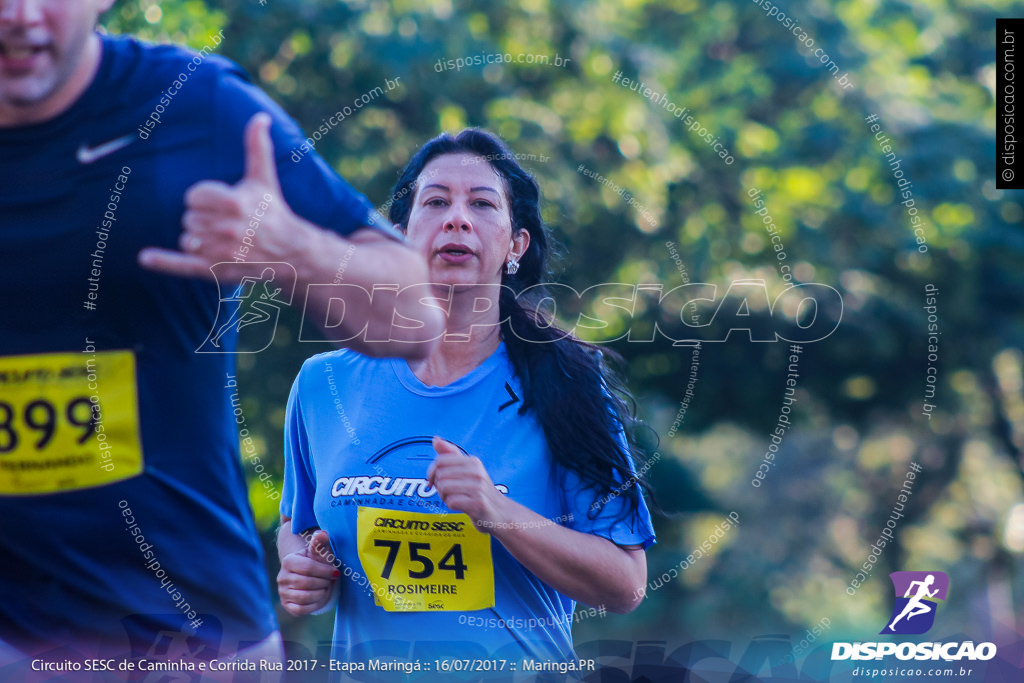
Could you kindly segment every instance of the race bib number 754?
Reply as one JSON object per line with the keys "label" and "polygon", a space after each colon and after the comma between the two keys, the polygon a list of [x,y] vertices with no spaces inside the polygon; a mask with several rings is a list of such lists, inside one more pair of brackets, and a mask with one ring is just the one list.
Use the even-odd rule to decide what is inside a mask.
{"label": "race bib number 754", "polygon": [[358,551],[363,570],[373,586],[377,603],[387,611],[397,612],[420,611],[471,611],[494,607],[494,581],[490,536],[476,530],[470,518],[462,513],[435,514],[365,507],[359,507],[357,521]]}

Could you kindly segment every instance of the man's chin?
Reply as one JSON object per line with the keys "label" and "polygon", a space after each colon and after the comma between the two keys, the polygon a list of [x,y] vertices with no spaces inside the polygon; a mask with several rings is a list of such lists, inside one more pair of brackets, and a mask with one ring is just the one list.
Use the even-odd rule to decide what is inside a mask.
{"label": "man's chin", "polygon": [[13,77],[0,75],[0,109],[14,116],[30,114],[32,110],[41,106],[51,97],[55,90],[55,83],[52,78],[42,82],[37,76]]}

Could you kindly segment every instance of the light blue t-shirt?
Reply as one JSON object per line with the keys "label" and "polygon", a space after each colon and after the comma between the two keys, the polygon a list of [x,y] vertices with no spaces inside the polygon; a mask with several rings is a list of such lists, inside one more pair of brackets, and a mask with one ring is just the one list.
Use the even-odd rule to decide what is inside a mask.
{"label": "light blue t-shirt", "polygon": [[437,657],[573,660],[571,625],[575,602],[541,581],[491,536],[494,583],[494,608],[469,611],[388,612],[376,603],[357,553],[357,509],[367,507],[441,514],[450,511],[426,480],[427,470],[436,455],[430,437],[438,435],[480,459],[498,490],[542,516],[579,532],[598,534],[620,545],[651,545],[655,537],[648,508],[642,502],[638,514],[619,520],[627,498],[615,495],[596,515],[591,509],[596,497],[574,474],[555,468],[540,425],[531,414],[520,415],[522,391],[503,344],[478,367],[450,385],[438,387],[423,385],[403,359],[374,359],[345,349],[308,358],[293,385],[287,409],[285,436],[286,470],[281,512],[291,518],[295,534],[314,528],[326,529],[344,575],[338,580],[333,659],[353,661],[381,658],[430,661]]}

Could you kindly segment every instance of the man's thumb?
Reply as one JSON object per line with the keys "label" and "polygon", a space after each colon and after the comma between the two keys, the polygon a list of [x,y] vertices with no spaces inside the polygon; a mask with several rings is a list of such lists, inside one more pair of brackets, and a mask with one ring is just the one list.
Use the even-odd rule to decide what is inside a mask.
{"label": "man's thumb", "polygon": [[309,556],[318,561],[327,564],[333,564],[334,555],[330,545],[329,536],[327,532],[322,530],[317,530],[311,537],[307,552]]}
{"label": "man's thumb", "polygon": [[247,124],[245,131],[245,179],[259,182],[270,185],[274,190],[279,190],[279,184],[275,160],[273,145],[270,134],[271,119],[268,114],[261,112],[254,115]]}

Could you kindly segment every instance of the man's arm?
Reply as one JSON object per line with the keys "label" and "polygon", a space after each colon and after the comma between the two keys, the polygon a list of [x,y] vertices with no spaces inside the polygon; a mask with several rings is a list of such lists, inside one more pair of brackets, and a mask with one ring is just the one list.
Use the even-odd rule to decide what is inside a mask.
{"label": "man's arm", "polygon": [[[234,264],[234,253],[246,235],[246,226],[258,210],[262,222],[248,254],[248,263],[287,262],[295,268],[300,296],[306,298],[306,311],[322,328],[327,320],[331,298],[337,288],[313,286],[333,284],[343,263],[345,284],[360,286],[368,294],[364,297],[346,297],[344,306],[331,311],[332,317],[342,319],[329,333],[336,339],[354,338],[344,344],[366,354],[421,358],[427,355],[443,331],[444,321],[441,310],[390,298],[389,305],[370,305],[369,294],[375,285],[401,288],[428,282],[426,263],[406,245],[389,239],[371,228],[358,230],[347,239],[297,216],[287,205],[279,183],[269,131],[270,117],[259,113],[248,123],[245,133],[246,174],[235,186],[216,181],[201,181],[186,191],[180,252],[156,248],[143,249],[138,256],[142,266],[171,275],[212,279],[211,265],[218,263]],[[367,342],[361,333],[368,325],[388,330],[396,312],[423,325],[399,328],[400,334],[382,341]],[[220,273],[237,280],[251,273],[251,266],[240,262],[233,270],[230,265]]]}
{"label": "man's arm", "polygon": [[[306,258],[294,261],[300,282],[329,285],[310,287],[307,292],[305,315],[319,325],[332,341],[345,339],[367,328],[375,332],[341,343],[368,355],[424,358],[443,331],[444,317],[439,309],[418,304],[418,297],[397,297],[385,290],[373,295],[374,287],[396,291],[408,286],[429,282],[426,265],[421,257],[404,244],[391,239],[372,229],[361,229],[344,242],[342,258],[347,260],[341,284],[359,286],[358,297],[330,285],[335,281],[340,261],[334,244],[339,240],[334,233],[317,229],[320,234],[314,236]],[[407,319],[398,328],[391,325],[395,313]],[[423,326],[415,328],[408,320],[419,321]]]}

